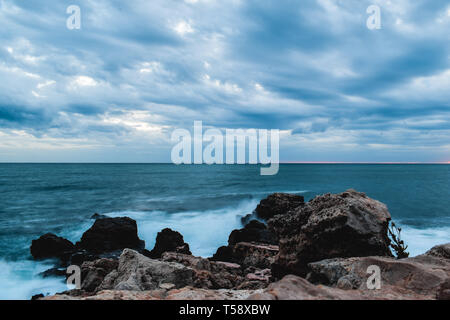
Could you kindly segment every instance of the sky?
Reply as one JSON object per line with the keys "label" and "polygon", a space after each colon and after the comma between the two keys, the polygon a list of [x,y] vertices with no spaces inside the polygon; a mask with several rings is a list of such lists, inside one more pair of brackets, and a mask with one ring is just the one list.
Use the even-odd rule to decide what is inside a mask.
{"label": "sky", "polygon": [[[283,0],[140,0],[124,1],[102,0],[0,0],[0,162],[169,162],[172,147],[171,134],[176,128],[192,129],[194,121],[202,121],[206,128],[280,129],[280,160],[284,162],[306,161],[359,162],[449,162],[450,157],[450,3],[446,0]],[[365,24],[370,15],[366,11],[370,5],[379,5],[381,12],[381,29],[369,30]],[[70,15],[66,11],[70,5],[79,5],[81,29],[68,29],[66,22]]]}

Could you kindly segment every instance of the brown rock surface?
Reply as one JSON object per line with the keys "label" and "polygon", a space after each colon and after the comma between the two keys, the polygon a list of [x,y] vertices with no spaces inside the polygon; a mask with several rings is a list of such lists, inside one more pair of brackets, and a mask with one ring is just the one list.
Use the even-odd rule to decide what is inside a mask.
{"label": "brown rock surface", "polygon": [[348,257],[378,255],[383,256],[391,256],[389,247],[390,241],[387,235],[387,229],[391,217],[386,206],[382,203],[369,198],[364,194],[351,190],[338,194],[327,194],[316,197],[304,205],[296,208],[288,214],[276,216],[268,222],[270,228],[279,238],[280,251],[272,267],[272,272],[275,277],[279,278],[287,274],[294,274],[305,276],[307,272],[307,263],[337,257]]}

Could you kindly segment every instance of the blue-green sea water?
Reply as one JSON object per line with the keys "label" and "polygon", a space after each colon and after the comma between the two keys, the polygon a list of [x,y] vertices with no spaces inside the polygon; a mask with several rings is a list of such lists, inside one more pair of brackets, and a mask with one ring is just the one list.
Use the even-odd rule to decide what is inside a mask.
{"label": "blue-green sea water", "polygon": [[240,226],[240,217],[251,212],[261,199],[274,192],[284,192],[300,194],[308,200],[319,194],[340,192],[353,188],[387,204],[393,218],[403,229],[403,237],[408,245],[411,256],[423,253],[434,245],[450,241],[450,165],[300,164],[282,164],[276,176],[259,176],[259,166],[241,165],[192,166],[165,164],[0,164],[0,299],[29,299],[33,293],[64,291],[67,287],[58,279],[41,279],[37,274],[49,267],[49,263],[32,261],[29,252],[30,241],[47,232],[52,232],[73,241],[78,241],[82,234],[93,222],[89,217],[96,212],[112,216],[129,216],[137,221],[140,237],[146,241],[146,247],[152,249],[157,231],[169,227],[182,233],[195,255],[209,256],[220,246],[226,244],[229,233]]}

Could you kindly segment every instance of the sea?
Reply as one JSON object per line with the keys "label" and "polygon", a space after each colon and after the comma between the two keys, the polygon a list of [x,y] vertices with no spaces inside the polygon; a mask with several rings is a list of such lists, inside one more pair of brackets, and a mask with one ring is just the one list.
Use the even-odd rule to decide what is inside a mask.
{"label": "sea", "polygon": [[363,192],[387,205],[394,221],[402,228],[401,236],[406,243],[411,257],[423,253],[435,245],[450,242],[450,165],[428,164],[281,164],[278,175],[261,177],[259,165],[210,165],[136,164],[17,164],[2,163],[0,167],[0,299],[28,299],[38,293],[51,294],[66,290],[66,285],[60,278],[40,278],[39,273],[51,267],[51,261],[32,261],[29,249],[32,240],[50,231],[74,242],[93,224],[92,215],[98,213],[113,217],[127,216],[137,221],[139,237],[145,241],[147,250],[152,248],[158,231],[168,227],[181,233],[195,255],[206,257],[211,256],[219,246],[226,244],[230,231],[241,227],[240,218],[253,211],[261,199],[276,191],[303,195],[307,201],[323,193],[339,193],[351,188]]}

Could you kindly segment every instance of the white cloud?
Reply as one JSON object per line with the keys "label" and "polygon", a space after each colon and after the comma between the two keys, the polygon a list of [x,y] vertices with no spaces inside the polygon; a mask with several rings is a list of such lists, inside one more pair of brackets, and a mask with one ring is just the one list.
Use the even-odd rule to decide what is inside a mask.
{"label": "white cloud", "polygon": [[99,83],[94,79],[90,77],[86,76],[76,76],[71,83],[71,86],[84,87],[94,87],[98,85]]}
{"label": "white cloud", "polygon": [[190,23],[189,23],[185,21],[180,21],[175,25],[173,29],[179,34],[182,36],[189,33],[194,33],[195,30],[193,28]]}

